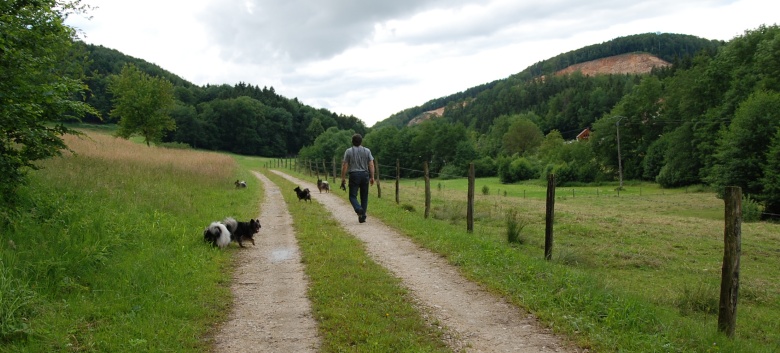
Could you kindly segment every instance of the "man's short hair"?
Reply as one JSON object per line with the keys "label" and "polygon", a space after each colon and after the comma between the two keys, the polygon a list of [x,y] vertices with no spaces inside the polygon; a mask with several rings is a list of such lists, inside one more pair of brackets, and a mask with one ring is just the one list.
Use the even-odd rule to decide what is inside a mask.
{"label": "man's short hair", "polygon": [[360,146],[362,142],[362,137],[361,135],[356,133],[352,137],[352,145],[355,146]]}

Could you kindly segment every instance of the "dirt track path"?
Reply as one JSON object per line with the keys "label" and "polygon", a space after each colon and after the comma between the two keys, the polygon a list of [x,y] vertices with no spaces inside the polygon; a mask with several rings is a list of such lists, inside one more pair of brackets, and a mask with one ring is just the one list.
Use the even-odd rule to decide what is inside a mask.
{"label": "dirt track path", "polygon": [[263,175],[253,172],[264,185],[265,197],[260,218],[262,227],[259,235],[255,237],[255,248],[250,243],[244,248],[237,251],[237,267],[233,275],[232,291],[234,296],[234,305],[228,319],[215,338],[215,352],[317,352],[319,345],[316,323],[311,314],[311,306],[307,296],[307,282],[292,224],[292,218],[286,208],[286,204],[278,187]]}
{"label": "dirt track path", "polygon": [[[321,203],[332,212],[334,218],[351,234],[365,243],[367,251],[374,260],[388,269],[403,282],[417,300],[417,304],[450,332],[449,344],[455,351],[481,352],[577,352],[577,349],[564,345],[561,340],[539,325],[534,317],[467,280],[456,269],[440,256],[418,246],[408,239],[371,216],[370,201],[367,222],[360,225],[343,191],[335,189],[331,194],[314,192],[312,198]],[[302,187],[317,190],[316,185],[276,171],[271,171]],[[284,350],[292,352],[297,350]]]}

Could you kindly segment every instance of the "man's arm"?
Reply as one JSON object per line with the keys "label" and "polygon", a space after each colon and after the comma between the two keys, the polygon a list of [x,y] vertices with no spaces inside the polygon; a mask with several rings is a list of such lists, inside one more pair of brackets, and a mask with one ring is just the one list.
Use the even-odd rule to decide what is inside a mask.
{"label": "man's arm", "polygon": [[341,170],[341,175],[342,183],[345,182],[346,173],[348,169],[348,164],[345,160],[344,162],[343,160]]}
{"label": "man's arm", "polygon": [[374,183],[374,160],[370,161],[368,166],[370,177],[370,185],[373,185]]}

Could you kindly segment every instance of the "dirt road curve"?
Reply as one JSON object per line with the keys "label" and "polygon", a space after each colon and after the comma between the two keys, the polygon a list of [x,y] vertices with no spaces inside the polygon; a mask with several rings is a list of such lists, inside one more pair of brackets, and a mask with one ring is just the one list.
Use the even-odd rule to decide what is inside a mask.
{"label": "dirt road curve", "polygon": [[[334,218],[350,233],[364,242],[371,257],[401,279],[415,298],[421,310],[443,326],[449,332],[447,344],[455,351],[480,352],[578,352],[545,329],[541,328],[533,317],[468,281],[441,257],[420,247],[371,216],[370,202],[367,222],[360,225],[343,191],[337,190],[330,194],[313,192],[313,199],[321,203],[332,212]],[[290,217],[277,187],[263,176],[256,173],[268,190],[261,218],[263,226],[257,247],[240,253],[242,266],[236,270],[234,290],[236,300],[235,311],[217,339],[217,352],[303,352],[316,350],[317,344],[315,324],[308,311],[309,305],[304,295],[306,286],[292,232]],[[288,249],[291,255],[285,262],[297,262],[286,266],[284,272],[274,268],[273,254],[279,252],[278,248]],[[315,191],[316,185],[273,171],[296,184]]]}

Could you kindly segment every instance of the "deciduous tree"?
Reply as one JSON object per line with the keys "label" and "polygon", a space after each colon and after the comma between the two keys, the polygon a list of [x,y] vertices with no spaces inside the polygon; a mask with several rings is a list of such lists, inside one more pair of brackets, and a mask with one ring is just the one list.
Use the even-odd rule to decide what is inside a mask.
{"label": "deciduous tree", "polygon": [[15,198],[17,186],[24,182],[27,170],[37,168],[33,162],[60,154],[66,147],[60,136],[74,132],[58,122],[77,119],[89,113],[97,112],[83,101],[83,93],[86,87],[79,76],[75,74],[69,53],[77,33],[74,29],[65,25],[64,21],[69,14],[83,13],[88,9],[77,1],[46,0],[30,1],[0,1],[0,203]]}
{"label": "deciduous tree", "polygon": [[111,112],[112,117],[119,117],[117,136],[127,138],[137,134],[143,137],[147,146],[152,142],[160,142],[166,132],[175,130],[175,121],[169,114],[175,103],[173,84],[162,78],[150,76],[131,64],[126,64],[120,74],[112,77],[108,87],[114,97],[113,102],[114,106]]}

